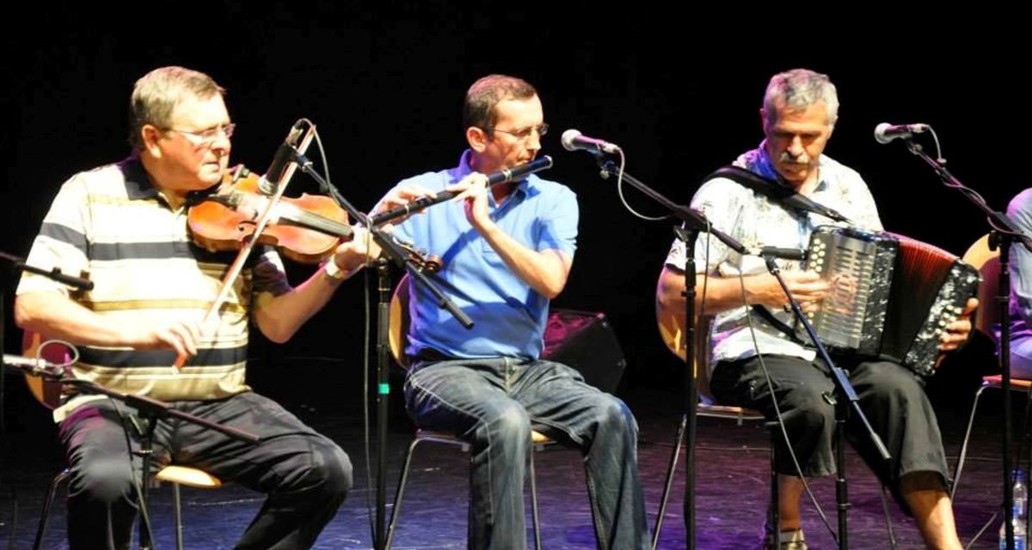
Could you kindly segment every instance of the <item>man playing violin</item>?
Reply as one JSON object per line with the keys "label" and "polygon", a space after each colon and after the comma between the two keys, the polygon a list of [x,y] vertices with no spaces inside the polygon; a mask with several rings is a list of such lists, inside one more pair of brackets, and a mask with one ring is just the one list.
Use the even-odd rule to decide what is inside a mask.
{"label": "man playing violin", "polygon": [[395,225],[393,235],[444,260],[443,268],[431,277],[448,298],[475,323],[468,331],[424,288],[409,281],[411,322],[406,352],[411,362],[404,387],[407,411],[420,427],[454,434],[472,444],[471,504],[468,548],[526,548],[523,488],[533,429],[583,451],[598,548],[637,549],[648,548],[648,527],[636,458],[637,424],[628,407],[619,399],[587,384],[576,369],[541,358],[549,304],[564,288],[573,262],[579,216],[576,195],[567,187],[532,174],[518,182],[488,186],[488,174],[532,162],[541,149],[541,139],[547,130],[537,90],[522,79],[492,74],[476,81],[466,93],[463,122],[468,147],[457,167],[404,180],[385,196],[373,213],[383,212],[387,206],[451,191],[458,192],[452,201],[434,206]]}
{"label": "man playing violin", "polygon": [[[44,277],[25,272],[17,291],[15,318],[20,328],[74,343],[81,354],[71,373],[111,390],[165,401],[177,410],[260,437],[255,445],[178,418],[158,421],[151,436],[155,468],[172,462],[201,468],[219,477],[269,495],[236,548],[310,549],[352,486],[352,466],[347,455],[332,441],[313,430],[275,402],[252,391],[245,382],[249,322],[253,321],[270,341],[285,342],[328,301],[341,282],[367,263],[366,238],[356,238],[339,245],[323,267],[298,287],[290,287],[277,251],[257,245],[230,289],[213,328],[201,325],[207,309],[223,288],[222,279],[236,252],[209,252],[193,244],[187,229],[186,194],[218,184],[226,175],[234,128],[223,100],[224,90],[205,74],[180,67],[162,67],[137,80],[130,103],[130,156],[126,160],[73,175],[60,189],[31,248],[27,263],[71,274],[88,273],[94,288],[77,293]],[[69,465],[68,534],[70,548],[128,548],[137,508],[142,424],[136,410],[120,399],[69,392],[55,413]],[[180,369],[173,368],[177,357],[189,358]]]}

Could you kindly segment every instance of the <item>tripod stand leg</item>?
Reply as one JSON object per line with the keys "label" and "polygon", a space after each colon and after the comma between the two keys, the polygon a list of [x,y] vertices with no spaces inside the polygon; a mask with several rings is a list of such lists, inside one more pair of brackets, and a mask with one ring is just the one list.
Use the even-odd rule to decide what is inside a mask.
{"label": "tripod stand leg", "polygon": [[675,445],[670,458],[666,480],[659,508],[657,514],[655,527],[653,531],[653,538],[651,548],[656,550],[665,513],[673,483],[675,471],[679,456],[687,422],[687,415],[682,415],[681,421],[676,436]]}
{"label": "tripod stand leg", "polygon": [[778,422],[767,422],[767,428],[771,434],[770,469],[770,482],[771,486],[770,493],[769,518],[769,523],[773,528],[772,548],[781,549],[780,512],[780,503],[779,476],[777,472],[776,456],[776,447],[780,433]]}

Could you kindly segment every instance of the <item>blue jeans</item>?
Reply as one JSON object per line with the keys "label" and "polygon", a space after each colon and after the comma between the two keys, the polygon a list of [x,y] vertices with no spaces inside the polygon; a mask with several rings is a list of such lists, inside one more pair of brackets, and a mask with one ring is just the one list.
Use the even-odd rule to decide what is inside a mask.
{"label": "blue jeans", "polygon": [[491,358],[416,362],[410,371],[405,384],[406,408],[419,427],[456,435],[472,444],[471,496],[468,547],[472,549],[522,549],[527,548],[523,488],[531,450],[531,429],[537,430],[565,444],[577,447],[583,454],[598,549],[648,549],[649,531],[637,463],[636,447],[638,431],[636,421],[624,402],[585,383],[578,371],[556,362],[519,360],[514,358]]}

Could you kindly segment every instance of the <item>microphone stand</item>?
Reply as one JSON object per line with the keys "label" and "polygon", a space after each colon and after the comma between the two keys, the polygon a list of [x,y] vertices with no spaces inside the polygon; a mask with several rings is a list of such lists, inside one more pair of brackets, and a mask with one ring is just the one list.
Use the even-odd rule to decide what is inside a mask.
{"label": "microphone stand", "polygon": [[[693,370],[685,377],[684,414],[680,431],[684,431],[686,454],[686,472],[684,514],[687,550],[695,550],[694,469],[694,447],[696,435],[696,411],[698,395],[694,372],[694,345],[695,333],[694,302],[695,292],[694,241],[698,231],[705,230],[742,255],[756,255],[756,251],[751,251],[732,237],[712,227],[702,214],[688,207],[677,205],[624,171],[622,178],[640,191],[668,209],[685,222],[691,231],[678,230],[678,235],[686,244],[685,294],[686,298],[686,362],[693,366]],[[846,375],[831,359],[798,304],[792,297],[771,255],[764,254],[768,269],[778,281],[790,303],[796,316],[803,324],[821,356],[832,372],[837,387],[853,406],[883,459],[887,460],[891,457],[878,435],[874,432],[859,405],[857,396]],[[849,506],[846,491],[844,441],[844,425],[848,411],[841,400],[835,400],[838,438],[837,467],[838,540],[840,548],[848,548],[846,512]],[[615,163],[597,154],[597,161],[604,179],[608,178],[615,170]],[[652,547],[656,547],[666,503],[664,499],[660,506]],[[678,451],[675,445],[667,478],[667,487],[671,484]],[[780,544],[778,528],[775,524],[775,543]],[[681,442],[682,433],[678,433],[677,447]],[[778,483],[773,475],[771,483]],[[776,510],[777,502],[771,504]]]}
{"label": "microphone stand", "polygon": [[[852,407],[852,413],[856,415],[866,430],[874,445],[883,460],[889,462],[891,456],[878,434],[874,431],[859,404],[859,399],[844,370],[837,366],[832,360],[816,332],[797,302],[792,296],[772,255],[765,254],[764,259],[768,270],[777,280],[789,302],[794,315],[803,326],[817,350],[818,354],[831,371],[833,380],[840,394],[839,398],[827,396],[835,407],[836,425],[836,499],[838,515],[838,548],[848,549],[848,536],[847,513],[850,506],[848,500],[847,481],[845,473],[846,462],[845,453],[845,424],[851,411],[840,397],[845,397]],[[779,526],[774,525],[776,533]]]}
{"label": "microphone stand", "polygon": [[253,444],[259,442],[259,437],[248,432],[217,424],[191,414],[174,409],[169,404],[144,396],[128,394],[106,388],[91,381],[68,376],[60,369],[33,367],[17,364],[10,364],[5,361],[4,365],[21,370],[25,375],[40,376],[63,385],[76,387],[81,394],[97,394],[121,401],[135,410],[142,423],[137,423],[135,418],[129,417],[140,437],[140,449],[136,452],[141,458],[141,484],[138,488],[141,515],[140,534],[140,550],[149,550],[153,548],[153,540],[150,519],[148,511],[148,491],[153,450],[153,433],[158,421],[171,417],[194,423],[219,432],[241,441]]}
{"label": "microphone stand", "polygon": [[60,268],[56,267],[50,270],[46,270],[26,263],[24,259],[0,251],[0,258],[10,261],[13,265],[15,270],[22,271],[26,271],[45,276],[53,280],[74,288],[79,291],[92,290],[94,285],[92,281],[85,277],[77,277],[63,274]]}
{"label": "microphone stand", "polygon": [[[667,503],[667,497],[672,483],[681,441],[685,438],[685,481],[684,518],[686,533],[686,543],[688,550],[696,550],[694,494],[695,496],[695,444],[697,425],[698,390],[694,373],[695,325],[695,283],[694,244],[700,230],[715,236],[740,254],[750,254],[749,250],[735,239],[711,226],[701,213],[686,206],[677,204],[625,172],[621,177],[644,194],[664,207],[683,222],[684,229],[676,228],[677,237],[686,242],[685,292],[686,302],[685,342],[686,346],[685,360],[687,368],[683,380],[682,421],[677,434],[677,443],[670,460],[663,500],[660,505],[655,531],[653,535],[652,548],[656,548]],[[599,154],[591,153],[596,155],[601,177],[606,180],[616,170],[615,163]]]}
{"label": "microphone stand", "polygon": [[[209,428],[239,440],[253,444],[259,442],[259,437],[248,432],[216,424],[202,418],[172,408],[166,403],[144,396],[121,393],[101,386],[93,382],[66,375],[63,367],[55,369],[36,366],[32,367],[9,364],[5,357],[4,366],[18,368],[26,375],[44,378],[60,385],[76,387],[82,394],[100,394],[121,401],[136,410],[142,424],[136,422],[136,418],[130,418],[140,437],[140,448],[138,453],[141,458],[141,484],[138,488],[141,517],[139,539],[141,550],[152,550],[153,538],[147,503],[149,490],[151,462],[153,454],[153,433],[158,421],[171,416]],[[79,292],[92,289],[95,285],[86,277],[76,277],[63,274],[59,268],[46,270],[26,264],[23,259],[1,252],[0,257],[12,262],[16,269],[39,274],[74,288]],[[4,311],[0,307],[0,316]]]}
{"label": "microphone stand", "polygon": [[[0,251],[0,258],[11,263],[17,272],[27,271],[41,275],[71,287],[78,291],[91,290],[95,285],[85,277],[77,277],[63,274],[59,268],[54,268],[49,271],[26,263],[25,259]],[[6,350],[5,345],[6,317],[4,297],[0,294],[0,353]],[[0,369],[0,390],[4,390],[6,386],[4,375],[6,369]],[[6,448],[0,458],[6,458]],[[4,403],[1,395],[0,396],[0,406]],[[4,411],[0,410],[0,421]]]}
{"label": "microphone stand", "polygon": [[1000,343],[1001,388],[1003,392],[1003,431],[1001,452],[1003,477],[1004,523],[1008,550],[1014,550],[1013,515],[1013,492],[1011,474],[1011,452],[1012,434],[1010,352],[1010,317],[1009,306],[1010,284],[1009,255],[1013,241],[1018,241],[1032,252],[1032,239],[1019,228],[1003,213],[991,209],[977,192],[965,186],[947,170],[945,158],[934,159],[924,152],[923,148],[909,137],[902,138],[910,152],[924,161],[935,171],[944,185],[958,190],[986,215],[991,230],[990,247],[1000,247],[1000,266],[998,278],[997,304],[1001,328]]}
{"label": "microphone stand", "polygon": [[[376,505],[374,548],[381,550],[386,548],[386,459],[389,382],[389,344],[388,339],[390,290],[391,285],[385,263],[381,261],[377,268],[378,276],[377,371],[378,439]],[[302,170],[316,181],[321,191],[329,195],[354,219],[366,227],[372,238],[395,264],[403,268],[436,297],[439,306],[449,311],[467,330],[473,327],[473,321],[446,296],[427,276],[423,268],[424,264],[414,258],[390,235],[370,222],[369,217],[349,203],[340,193],[313,169],[311,161],[302,154],[296,152],[294,160]]]}

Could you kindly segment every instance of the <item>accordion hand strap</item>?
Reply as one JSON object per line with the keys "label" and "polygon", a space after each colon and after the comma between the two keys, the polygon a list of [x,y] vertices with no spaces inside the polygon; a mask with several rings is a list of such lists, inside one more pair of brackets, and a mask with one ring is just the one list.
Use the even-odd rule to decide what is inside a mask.
{"label": "accordion hand strap", "polygon": [[708,176],[706,180],[720,177],[730,179],[790,209],[802,212],[812,212],[826,217],[833,220],[852,224],[850,220],[835,210],[820,204],[805,196],[798,193],[793,189],[780,181],[767,179],[748,170],[732,165],[720,168]]}

